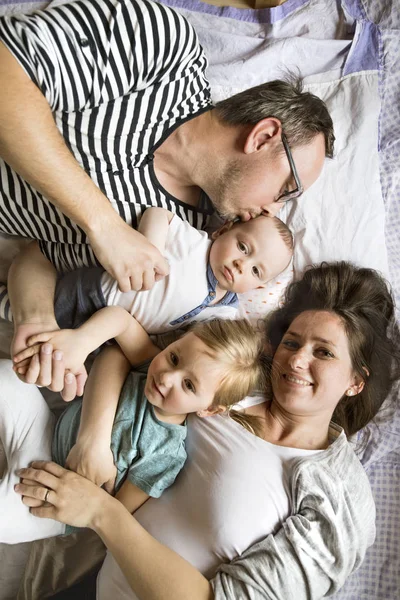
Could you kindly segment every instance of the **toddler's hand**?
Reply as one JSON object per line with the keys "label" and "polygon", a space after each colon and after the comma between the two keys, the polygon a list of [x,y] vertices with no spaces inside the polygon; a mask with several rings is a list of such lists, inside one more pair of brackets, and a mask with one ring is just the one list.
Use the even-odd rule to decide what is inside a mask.
{"label": "toddler's hand", "polygon": [[[27,383],[48,387],[52,391],[59,391],[65,401],[70,401],[76,397],[82,395],[87,377],[86,368],[82,365],[73,373],[66,371],[64,360],[53,353],[53,347],[49,344],[45,344],[41,349],[40,354],[36,354],[32,357],[18,363],[18,368],[22,370],[20,374],[14,366],[14,369],[19,378]],[[28,341],[33,335],[47,331],[52,332],[58,330],[56,320],[51,320],[45,322],[21,323],[16,325],[13,340],[11,346],[11,355],[13,358],[23,350],[27,348]]]}
{"label": "toddler's hand", "polygon": [[72,448],[66,460],[66,468],[76,472],[85,477],[99,486],[103,486],[106,491],[111,494],[113,493],[117,471],[110,446],[92,438],[88,438],[77,442]]}
{"label": "toddler's hand", "polygon": [[55,351],[61,351],[64,359],[65,368],[73,373],[77,373],[81,371],[88,353],[80,338],[77,330],[67,329],[62,330],[48,331],[33,335],[26,340],[27,348],[21,351],[13,357],[14,365],[14,370],[21,375],[25,374],[31,359],[34,355],[39,353],[42,344],[47,342],[51,344]]}
{"label": "toddler's hand", "polygon": [[[23,323],[15,327],[15,329],[10,351],[11,357],[20,356],[23,350],[27,348],[29,339],[37,334],[45,332],[53,332],[58,329],[56,321],[50,320],[49,322],[37,323]],[[22,370],[16,371],[18,376],[20,375],[24,376],[30,364],[30,358],[26,358],[25,360],[20,360],[18,367]],[[39,386],[44,384],[40,381],[38,381]]]}

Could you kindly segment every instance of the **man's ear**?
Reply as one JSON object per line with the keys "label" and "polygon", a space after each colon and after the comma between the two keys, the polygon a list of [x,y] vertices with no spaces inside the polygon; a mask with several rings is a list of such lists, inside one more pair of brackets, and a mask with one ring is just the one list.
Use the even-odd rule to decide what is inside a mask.
{"label": "man's ear", "polygon": [[244,149],[245,154],[249,154],[260,151],[267,145],[275,145],[281,142],[282,126],[280,120],[274,117],[270,117],[261,120],[252,127],[245,140]]}
{"label": "man's ear", "polygon": [[213,416],[226,412],[227,408],[226,406],[220,405],[214,406],[212,405],[206,409],[196,412],[197,416],[202,418],[206,417]]}
{"label": "man's ear", "polygon": [[235,221],[230,220],[232,221],[228,221],[222,225],[222,226],[212,233],[211,238],[213,240],[217,239],[219,236],[229,231],[232,227]]}

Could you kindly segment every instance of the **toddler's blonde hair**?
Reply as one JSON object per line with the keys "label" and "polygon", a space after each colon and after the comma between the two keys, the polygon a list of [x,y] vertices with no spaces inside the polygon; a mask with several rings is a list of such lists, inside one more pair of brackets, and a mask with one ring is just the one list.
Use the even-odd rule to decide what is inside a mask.
{"label": "toddler's blonde hair", "polygon": [[254,329],[246,319],[232,320],[222,320],[216,319],[198,323],[190,328],[190,332],[197,336],[211,351],[216,360],[226,368],[223,378],[215,394],[212,406],[224,406],[228,409],[230,416],[241,423],[246,428],[254,432],[254,427],[250,424],[254,420],[230,408],[255,390],[264,390],[266,378],[266,366],[263,351],[265,342],[263,333]]}

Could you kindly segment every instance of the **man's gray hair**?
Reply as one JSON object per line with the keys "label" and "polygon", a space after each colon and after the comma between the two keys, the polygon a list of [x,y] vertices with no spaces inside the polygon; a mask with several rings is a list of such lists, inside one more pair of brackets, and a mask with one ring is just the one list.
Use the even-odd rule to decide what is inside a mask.
{"label": "man's gray hair", "polygon": [[333,123],[325,104],[320,98],[308,92],[302,92],[302,80],[289,74],[286,80],[274,80],[246,90],[216,104],[215,108],[218,116],[221,121],[231,125],[254,125],[265,118],[272,117],[276,118],[280,121],[291,148],[308,144],[319,133],[323,133],[325,140],[325,155],[332,159],[335,139],[333,128]]}

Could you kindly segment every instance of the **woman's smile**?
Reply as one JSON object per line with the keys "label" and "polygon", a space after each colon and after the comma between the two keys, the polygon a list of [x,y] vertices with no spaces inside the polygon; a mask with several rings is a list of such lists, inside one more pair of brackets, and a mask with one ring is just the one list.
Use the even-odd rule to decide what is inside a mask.
{"label": "woman's smile", "polygon": [[293,374],[287,373],[282,375],[283,379],[284,378],[288,385],[294,385],[295,387],[299,386],[304,387],[308,387],[313,385],[312,383],[306,380],[295,375]]}

